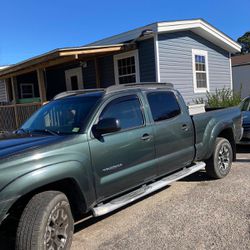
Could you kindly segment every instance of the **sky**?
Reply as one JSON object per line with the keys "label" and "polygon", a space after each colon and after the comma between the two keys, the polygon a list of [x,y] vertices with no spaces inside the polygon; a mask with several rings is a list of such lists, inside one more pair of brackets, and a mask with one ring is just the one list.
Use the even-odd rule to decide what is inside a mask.
{"label": "sky", "polygon": [[0,65],[7,65],[17,63],[21,61],[57,48],[79,46],[113,35],[155,22],[160,21],[167,21],[198,18],[202,18],[235,40],[247,31],[250,31],[250,17],[249,10],[250,0],[233,1],[231,0],[185,0],[155,0],[151,1],[145,0],[128,0],[124,1],[114,0],[107,0],[101,1],[91,0],[87,1],[83,0],[17,0],[0,0]]}

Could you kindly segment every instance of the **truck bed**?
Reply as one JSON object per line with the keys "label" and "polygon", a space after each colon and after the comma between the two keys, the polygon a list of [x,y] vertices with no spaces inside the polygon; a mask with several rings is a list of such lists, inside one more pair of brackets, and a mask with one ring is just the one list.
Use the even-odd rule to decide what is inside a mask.
{"label": "truck bed", "polygon": [[213,147],[213,143],[215,139],[219,134],[223,127],[223,130],[227,129],[229,134],[231,131],[233,136],[236,143],[240,140],[242,132],[241,117],[241,113],[240,109],[236,107],[231,107],[233,108],[228,108],[211,111],[193,115],[191,117],[193,121],[195,132],[196,159],[194,160],[206,159],[209,157],[207,147],[208,145],[210,149],[210,155]]}

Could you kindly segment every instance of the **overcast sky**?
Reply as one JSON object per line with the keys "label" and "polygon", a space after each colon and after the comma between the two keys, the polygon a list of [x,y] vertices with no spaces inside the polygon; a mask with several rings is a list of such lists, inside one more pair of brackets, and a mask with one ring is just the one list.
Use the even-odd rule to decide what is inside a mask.
{"label": "overcast sky", "polygon": [[240,36],[250,29],[249,0],[234,1],[230,0],[188,0],[184,1],[178,0],[155,0],[151,1],[143,0],[129,0],[123,1],[115,0],[107,1],[109,0],[96,1],[72,0],[68,1],[64,0],[0,0],[0,61],[0,65],[4,65],[13,64],[48,51],[58,48],[72,46],[80,46],[105,37],[158,21],[166,21],[197,18],[202,18],[231,37],[236,40]]}

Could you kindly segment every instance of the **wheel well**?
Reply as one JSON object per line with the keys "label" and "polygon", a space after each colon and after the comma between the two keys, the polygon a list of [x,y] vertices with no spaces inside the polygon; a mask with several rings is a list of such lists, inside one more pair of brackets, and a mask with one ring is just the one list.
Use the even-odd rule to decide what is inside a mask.
{"label": "wheel well", "polygon": [[233,130],[230,128],[224,130],[217,136],[220,137],[227,139],[230,143],[233,151],[233,161],[237,160],[236,159],[236,144],[235,142]]}
{"label": "wheel well", "polygon": [[[69,179],[65,179],[45,185],[34,190],[24,195],[15,202],[12,206],[9,211],[9,214],[14,214],[14,216],[20,216],[22,211],[32,197],[36,194],[41,192],[54,190],[55,191],[59,191],[65,194],[67,197],[69,201],[71,208],[72,214],[74,218],[75,221],[79,220],[85,214],[87,209],[85,200],[79,187],[75,180],[68,178]],[[20,211],[18,215],[17,211]]]}

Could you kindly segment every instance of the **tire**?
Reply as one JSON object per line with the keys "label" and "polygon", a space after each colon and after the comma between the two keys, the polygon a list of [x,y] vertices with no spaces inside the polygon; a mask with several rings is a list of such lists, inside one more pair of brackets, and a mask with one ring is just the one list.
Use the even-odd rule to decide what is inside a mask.
{"label": "tire", "polygon": [[35,195],[29,202],[25,208],[21,216],[17,230],[16,241],[16,250],[27,250],[64,249],[70,249],[72,241],[74,228],[74,224],[72,215],[69,203],[67,197],[63,193],[55,191],[47,191]]}
{"label": "tire", "polygon": [[216,141],[213,154],[210,158],[210,159],[206,161],[206,166],[205,168],[208,175],[213,178],[218,179],[224,178],[230,171],[232,163],[233,157],[233,152],[232,147],[230,143],[227,139],[218,137],[217,139],[216,137]]}

